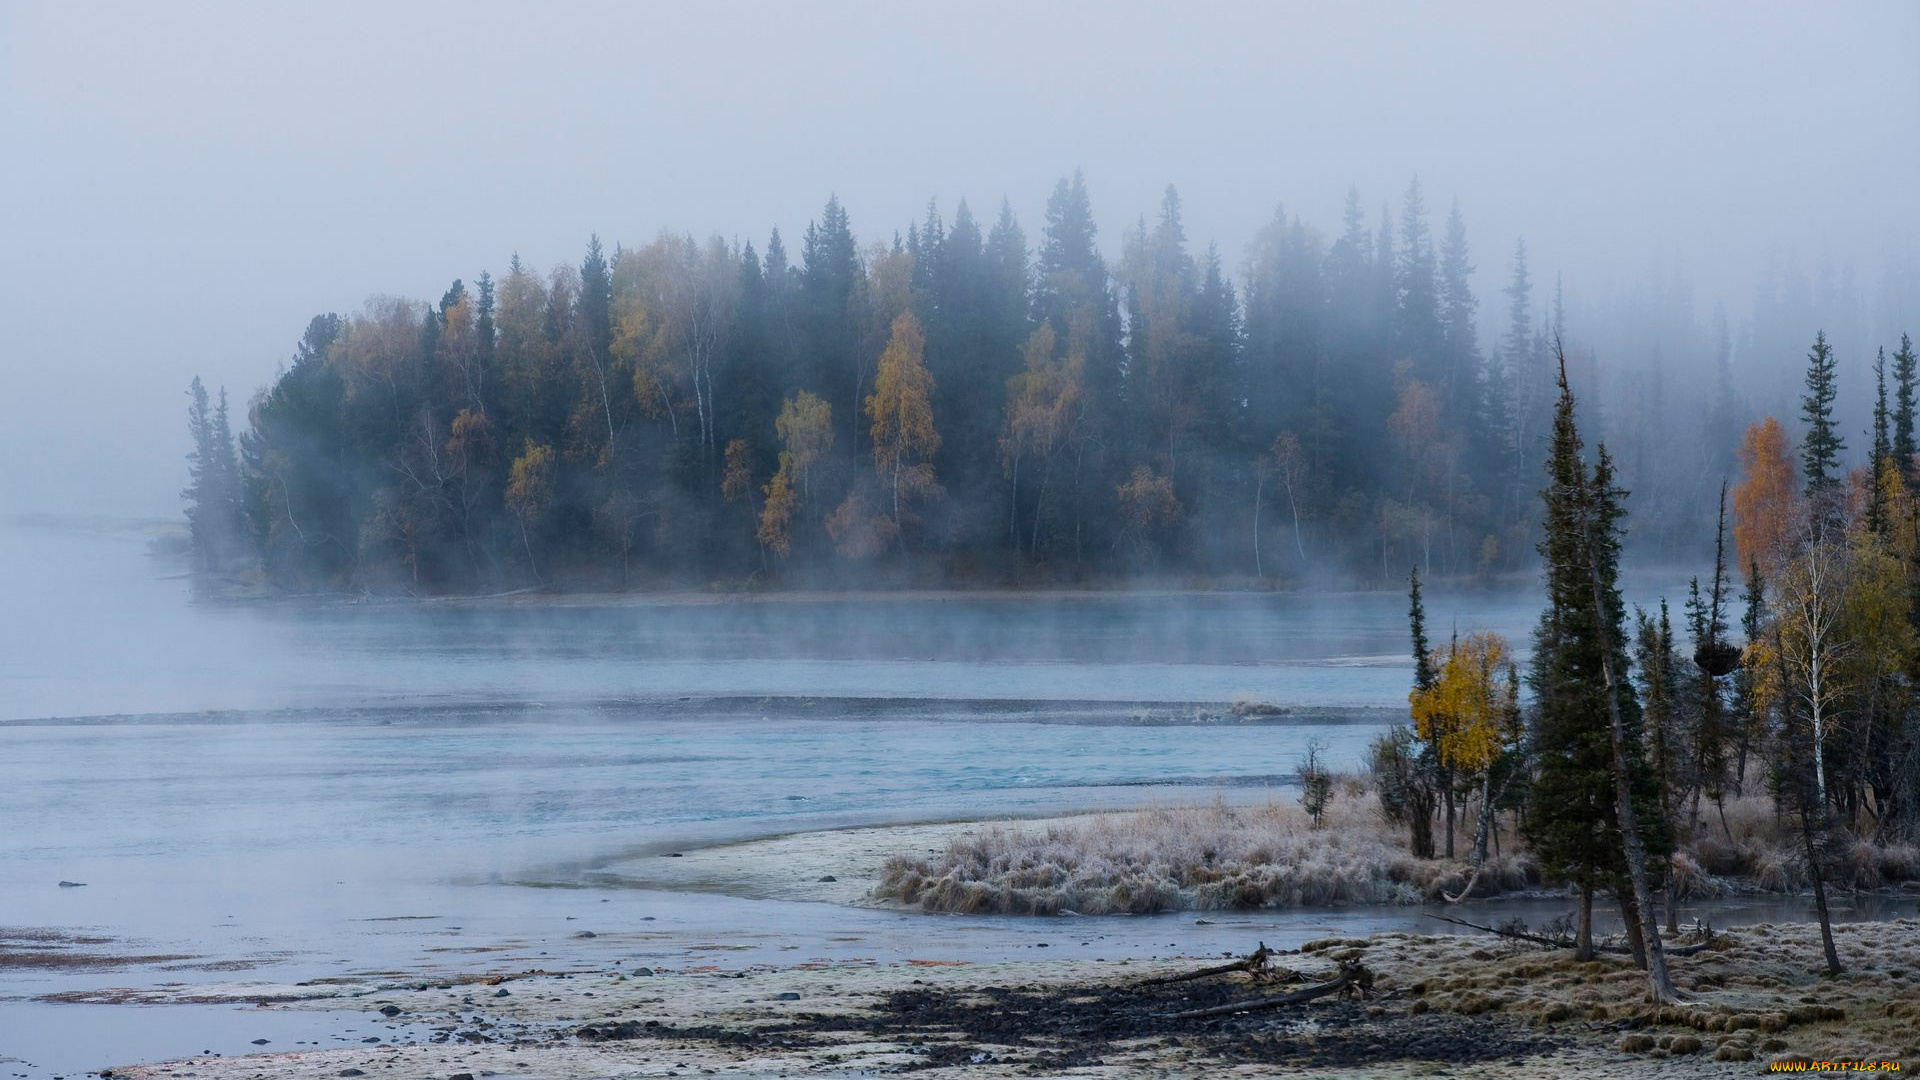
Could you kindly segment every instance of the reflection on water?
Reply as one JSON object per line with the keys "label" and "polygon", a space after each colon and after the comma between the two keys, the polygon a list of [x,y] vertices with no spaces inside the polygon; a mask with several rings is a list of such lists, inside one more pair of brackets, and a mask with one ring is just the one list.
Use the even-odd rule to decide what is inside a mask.
{"label": "reflection on water", "polygon": [[[1406,690],[1405,600],[1396,594],[1057,595],[1041,597],[914,597],[847,600],[699,598],[677,603],[353,603],[334,599],[240,604],[191,602],[189,581],[145,559],[138,534],[0,529],[0,590],[10,608],[0,627],[0,719],[123,713],[509,700],[547,702],[737,694],[943,699],[1226,701],[1243,696],[1296,705],[1399,707]],[[1436,629],[1491,627],[1521,641],[1537,615],[1537,601],[1523,594],[1432,595],[1428,607]]]}
{"label": "reflection on water", "polygon": [[[11,924],[92,928],[171,951],[252,960],[253,976],[294,979],[358,969],[472,966],[474,945],[504,944],[489,969],[625,960],[673,968],[719,938],[745,947],[716,959],[728,965],[823,959],[1008,959],[1045,943],[1054,957],[1242,953],[1257,939],[1282,947],[1320,936],[1440,926],[1407,909],[1085,919],[958,918],[598,887],[596,870],[624,857],[699,842],[853,824],[1026,814],[1160,802],[1282,797],[1308,739],[1319,739],[1335,767],[1354,767],[1386,714],[1403,709],[1408,678],[1403,599],[1397,595],[968,597],[543,605],[193,603],[188,582],[147,561],[135,534],[0,530],[0,721],[0,790],[0,909]],[[1523,643],[1538,609],[1529,595],[1433,594],[1427,606],[1436,632],[1490,626]],[[0,995],[28,996],[59,988],[231,978],[193,970],[0,975]],[[1721,901],[1687,913],[1722,923],[1806,918],[1803,900]],[[1261,723],[1222,718],[1220,704],[1243,697],[1292,707],[1291,714]],[[1571,908],[1558,900],[1495,904],[1483,914],[1545,922]],[[1846,909],[1861,918],[1910,913],[1910,897]],[[214,1042],[241,1034],[230,1022],[181,1022]],[[46,719],[132,713],[107,722]]]}

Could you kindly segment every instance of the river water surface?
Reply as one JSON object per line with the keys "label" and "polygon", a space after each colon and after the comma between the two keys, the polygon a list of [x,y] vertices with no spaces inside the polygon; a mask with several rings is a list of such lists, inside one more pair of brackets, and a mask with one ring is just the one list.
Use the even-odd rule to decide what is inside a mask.
{"label": "river water surface", "polygon": [[[148,1058],[361,1038],[333,1021],[264,1018],[229,1008],[86,1006],[35,1002],[49,991],[247,978],[293,980],[349,971],[532,967],[620,962],[656,964],[1009,958],[1045,943],[1053,956],[1205,954],[1420,923],[1418,912],[1381,910],[1109,919],[944,918],[891,911],[608,887],[606,866],[687,845],[843,825],[1015,815],[1159,802],[1281,798],[1308,740],[1319,740],[1335,767],[1357,767],[1367,741],[1406,700],[1405,598],[1395,594],[912,596],[860,600],[696,597],[638,602],[352,603],[337,601],[202,602],[177,567],[149,558],[136,531],[0,529],[0,839],[0,926],[78,929],[115,939],[112,950],[198,958],[104,971],[0,970],[1,1071],[36,1077]],[[1529,594],[1437,593],[1427,599],[1432,632],[1495,628],[1523,646],[1538,604]],[[1238,699],[1282,706],[1279,717],[1241,721],[1225,707]],[[1745,917],[1798,916],[1797,901],[1750,907]],[[1540,901],[1529,917],[1551,917],[1565,905]]]}

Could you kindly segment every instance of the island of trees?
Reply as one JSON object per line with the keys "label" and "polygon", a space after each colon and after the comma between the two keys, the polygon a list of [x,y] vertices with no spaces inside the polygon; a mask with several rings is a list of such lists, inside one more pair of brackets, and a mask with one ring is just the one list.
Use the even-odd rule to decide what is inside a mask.
{"label": "island of trees", "polygon": [[[513,258],[503,276],[456,280],[433,304],[375,297],[358,314],[315,316],[280,375],[232,418],[225,393],[193,389],[194,476],[188,512],[204,568],[281,589],[453,593],[536,587],[581,589],[949,582],[1043,585],[1140,575],[1256,587],[1328,582],[1384,587],[1416,561],[1428,575],[1458,578],[1531,570],[1539,530],[1529,509],[1552,418],[1552,340],[1568,334],[1559,286],[1542,302],[1522,242],[1513,249],[1494,340],[1482,340],[1466,224],[1456,204],[1436,231],[1418,181],[1376,218],[1353,192],[1332,238],[1281,212],[1254,235],[1236,276],[1211,246],[1195,255],[1174,189],[1104,257],[1086,185],[1078,174],[1056,185],[1036,245],[1007,206],[983,221],[964,202],[864,245],[837,199],[805,231],[795,260],[777,229],[761,245],[665,234],[637,249],[590,243],[580,262],[540,273]],[[1710,342],[1676,331],[1631,347],[1646,368],[1603,368],[1593,348],[1568,347],[1570,371],[1605,385],[1643,543],[1668,554],[1696,552],[1708,539],[1697,510],[1733,465],[1732,449],[1750,412],[1729,379],[1732,339],[1721,314]],[[1658,313],[1607,322],[1660,327],[1689,320]]]}

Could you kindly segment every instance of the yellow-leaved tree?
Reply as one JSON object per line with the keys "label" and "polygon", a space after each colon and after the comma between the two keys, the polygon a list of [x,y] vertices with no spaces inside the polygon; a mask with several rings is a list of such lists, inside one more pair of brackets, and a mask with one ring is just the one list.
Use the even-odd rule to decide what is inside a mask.
{"label": "yellow-leaved tree", "polygon": [[1495,796],[1493,785],[1497,764],[1503,752],[1518,744],[1518,679],[1510,647],[1501,634],[1480,630],[1457,640],[1434,656],[1438,673],[1431,685],[1412,694],[1410,702],[1417,733],[1451,776],[1478,781],[1481,804],[1475,846],[1476,867],[1484,861]]}
{"label": "yellow-leaved tree", "polygon": [[894,528],[902,527],[902,497],[940,491],[930,460],[942,443],[935,427],[931,403],[934,381],[924,362],[925,337],[917,318],[906,312],[893,321],[890,340],[880,356],[873,393],[866,398],[866,410],[871,421],[872,453],[876,471],[890,479]]}
{"label": "yellow-leaved tree", "polygon": [[831,449],[833,441],[831,404],[809,391],[802,391],[785,402],[775,421],[776,430],[783,443],[775,473],[761,489],[765,498],[759,518],[756,538],[761,545],[784,558],[791,554],[793,517],[804,500],[810,502],[812,468]]}
{"label": "yellow-leaved tree", "polygon": [[1029,549],[1038,551],[1042,533],[1042,523],[1055,457],[1070,443],[1078,438],[1085,408],[1083,387],[1085,348],[1081,333],[1071,333],[1065,356],[1055,359],[1056,335],[1050,323],[1042,322],[1021,347],[1025,370],[1008,379],[1004,420],[999,442],[1003,469],[1012,482],[1009,525],[1010,535],[1017,549],[1021,539],[1018,517],[1021,463],[1029,456],[1041,462],[1041,479],[1033,504]]}
{"label": "yellow-leaved tree", "polygon": [[518,520],[530,568],[535,578],[539,578],[530,543],[530,526],[545,513],[553,498],[554,455],[551,446],[536,443],[530,438],[525,441],[524,451],[511,465],[508,483],[504,494],[506,504]]}

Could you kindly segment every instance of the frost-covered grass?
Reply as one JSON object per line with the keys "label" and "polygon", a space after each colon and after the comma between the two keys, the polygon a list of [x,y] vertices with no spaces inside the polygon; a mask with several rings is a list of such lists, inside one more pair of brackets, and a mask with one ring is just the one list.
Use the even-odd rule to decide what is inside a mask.
{"label": "frost-covered grass", "polygon": [[[1139,914],[1175,910],[1276,909],[1364,904],[1412,904],[1461,894],[1472,880],[1474,896],[1493,895],[1540,885],[1539,866],[1509,830],[1502,835],[1502,854],[1490,857],[1475,881],[1469,858],[1422,860],[1410,855],[1404,830],[1384,823],[1376,797],[1356,780],[1340,783],[1318,828],[1296,804],[1278,801],[1254,806],[1157,807],[1133,812],[1095,815],[1054,824],[986,826],[956,838],[934,856],[896,855],[885,861],[875,895],[936,912],[1026,914]],[[1676,895],[1689,899],[1723,894],[1742,887],[1793,893],[1811,885],[1795,823],[1781,819],[1765,795],[1728,800],[1724,829],[1715,808],[1706,806],[1695,837],[1673,854],[1670,864]],[[1920,878],[1920,850],[1911,845],[1882,846],[1858,840],[1830,852],[1829,884],[1836,889],[1871,888]],[[1461,855],[1471,854],[1472,810],[1462,814]]]}
{"label": "frost-covered grass", "polygon": [[[1724,827],[1714,807],[1704,807],[1697,834],[1673,860],[1681,895],[1710,895],[1728,880],[1740,881],[1765,891],[1795,892],[1811,887],[1798,822],[1780,816],[1770,797],[1752,794],[1727,800]],[[1866,889],[1920,879],[1920,848],[1910,844],[1879,845],[1866,840],[1850,840],[1828,852],[1828,883],[1837,889]]]}
{"label": "frost-covered grass", "polygon": [[[1045,827],[991,826],[957,839],[935,858],[896,856],[886,862],[876,894],[939,912],[1051,914],[1065,911],[1092,914],[1418,902],[1466,887],[1472,867],[1464,861],[1420,860],[1410,856],[1398,831],[1384,827],[1373,795],[1348,788],[1337,791],[1319,828],[1297,806],[1276,802],[1250,807],[1165,807],[1093,817]],[[1536,884],[1538,872],[1529,856],[1509,854],[1489,859],[1474,890],[1478,895]]]}

